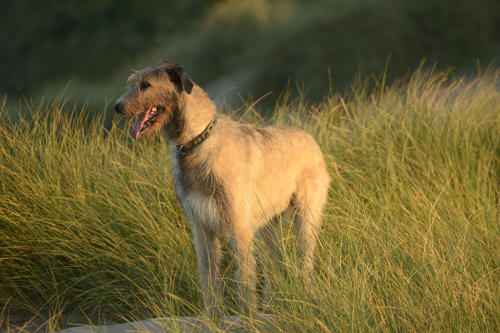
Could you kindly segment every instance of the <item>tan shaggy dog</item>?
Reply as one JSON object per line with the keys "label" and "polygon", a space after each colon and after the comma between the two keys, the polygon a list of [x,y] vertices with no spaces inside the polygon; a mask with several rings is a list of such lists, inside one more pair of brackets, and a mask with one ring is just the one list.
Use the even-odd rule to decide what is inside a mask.
{"label": "tan shaggy dog", "polygon": [[233,121],[229,117],[217,113],[216,107],[202,88],[195,84],[180,66],[166,61],[136,72],[129,77],[129,90],[117,100],[114,109],[125,116],[138,116],[137,120],[130,133],[136,139],[141,135],[163,133],[167,141],[177,145],[173,165],[176,194],[192,227],[200,281],[206,311],[210,316],[220,301],[220,281],[219,272],[220,250],[220,237],[226,237],[231,242],[238,267],[239,293],[242,311],[254,310],[256,306],[255,275],[255,260],[253,254],[253,240],[258,230],[291,207],[295,212],[295,226],[299,264],[306,276],[312,268],[314,250],[321,221],[322,211],[327,198],[329,179],[322,153],[316,142],[310,135],[299,129],[270,127],[258,128]]}

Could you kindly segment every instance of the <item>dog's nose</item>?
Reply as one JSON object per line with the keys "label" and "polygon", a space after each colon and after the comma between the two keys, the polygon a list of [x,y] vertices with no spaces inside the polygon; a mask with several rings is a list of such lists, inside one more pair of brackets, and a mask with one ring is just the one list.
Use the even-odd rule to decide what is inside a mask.
{"label": "dog's nose", "polygon": [[119,113],[122,113],[122,103],[116,103],[113,108],[114,108],[115,111]]}

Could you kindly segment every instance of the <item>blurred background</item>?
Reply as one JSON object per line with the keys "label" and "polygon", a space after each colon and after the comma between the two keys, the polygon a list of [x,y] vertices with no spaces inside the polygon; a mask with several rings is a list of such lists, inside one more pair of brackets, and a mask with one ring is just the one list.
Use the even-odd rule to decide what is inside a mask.
{"label": "blurred background", "polygon": [[304,87],[310,101],[318,101],[329,88],[343,92],[357,75],[381,74],[388,63],[388,79],[404,76],[426,59],[426,67],[437,63],[438,68],[454,67],[457,75],[471,74],[493,62],[497,65],[500,54],[500,0],[315,0],[193,0],[173,1],[53,0],[39,1],[19,0],[2,2],[0,41],[0,95],[8,95],[8,103],[16,103],[22,95],[35,101],[42,96],[54,96],[66,88],[66,94],[79,103],[88,103],[91,110],[102,111],[106,103],[111,103],[124,91],[125,81],[130,72],[164,59],[180,63],[195,81],[204,87],[214,99],[234,105],[251,95],[255,100],[266,94],[261,105],[271,105],[286,87]]}

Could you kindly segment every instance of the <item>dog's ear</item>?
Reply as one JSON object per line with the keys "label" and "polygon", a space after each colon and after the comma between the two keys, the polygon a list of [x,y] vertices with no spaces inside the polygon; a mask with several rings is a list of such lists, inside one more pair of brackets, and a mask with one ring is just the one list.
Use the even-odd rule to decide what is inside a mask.
{"label": "dog's ear", "polygon": [[192,90],[193,86],[193,82],[192,81],[186,72],[180,66],[176,66],[172,68],[167,68],[166,71],[169,76],[170,79],[176,88],[179,94],[183,92],[181,91],[186,91],[186,93],[190,94]]}

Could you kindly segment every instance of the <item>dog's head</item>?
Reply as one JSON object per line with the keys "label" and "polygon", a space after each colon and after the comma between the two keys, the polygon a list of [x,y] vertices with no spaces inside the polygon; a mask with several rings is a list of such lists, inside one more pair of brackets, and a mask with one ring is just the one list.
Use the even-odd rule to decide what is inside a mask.
{"label": "dog's head", "polygon": [[134,139],[138,138],[140,134],[149,134],[158,133],[170,123],[178,109],[178,104],[182,94],[190,94],[193,87],[193,83],[189,77],[179,65],[166,61],[133,73],[128,80],[128,90],[119,98],[114,106],[115,111],[126,116],[135,116],[139,117],[131,130],[131,134]]}

